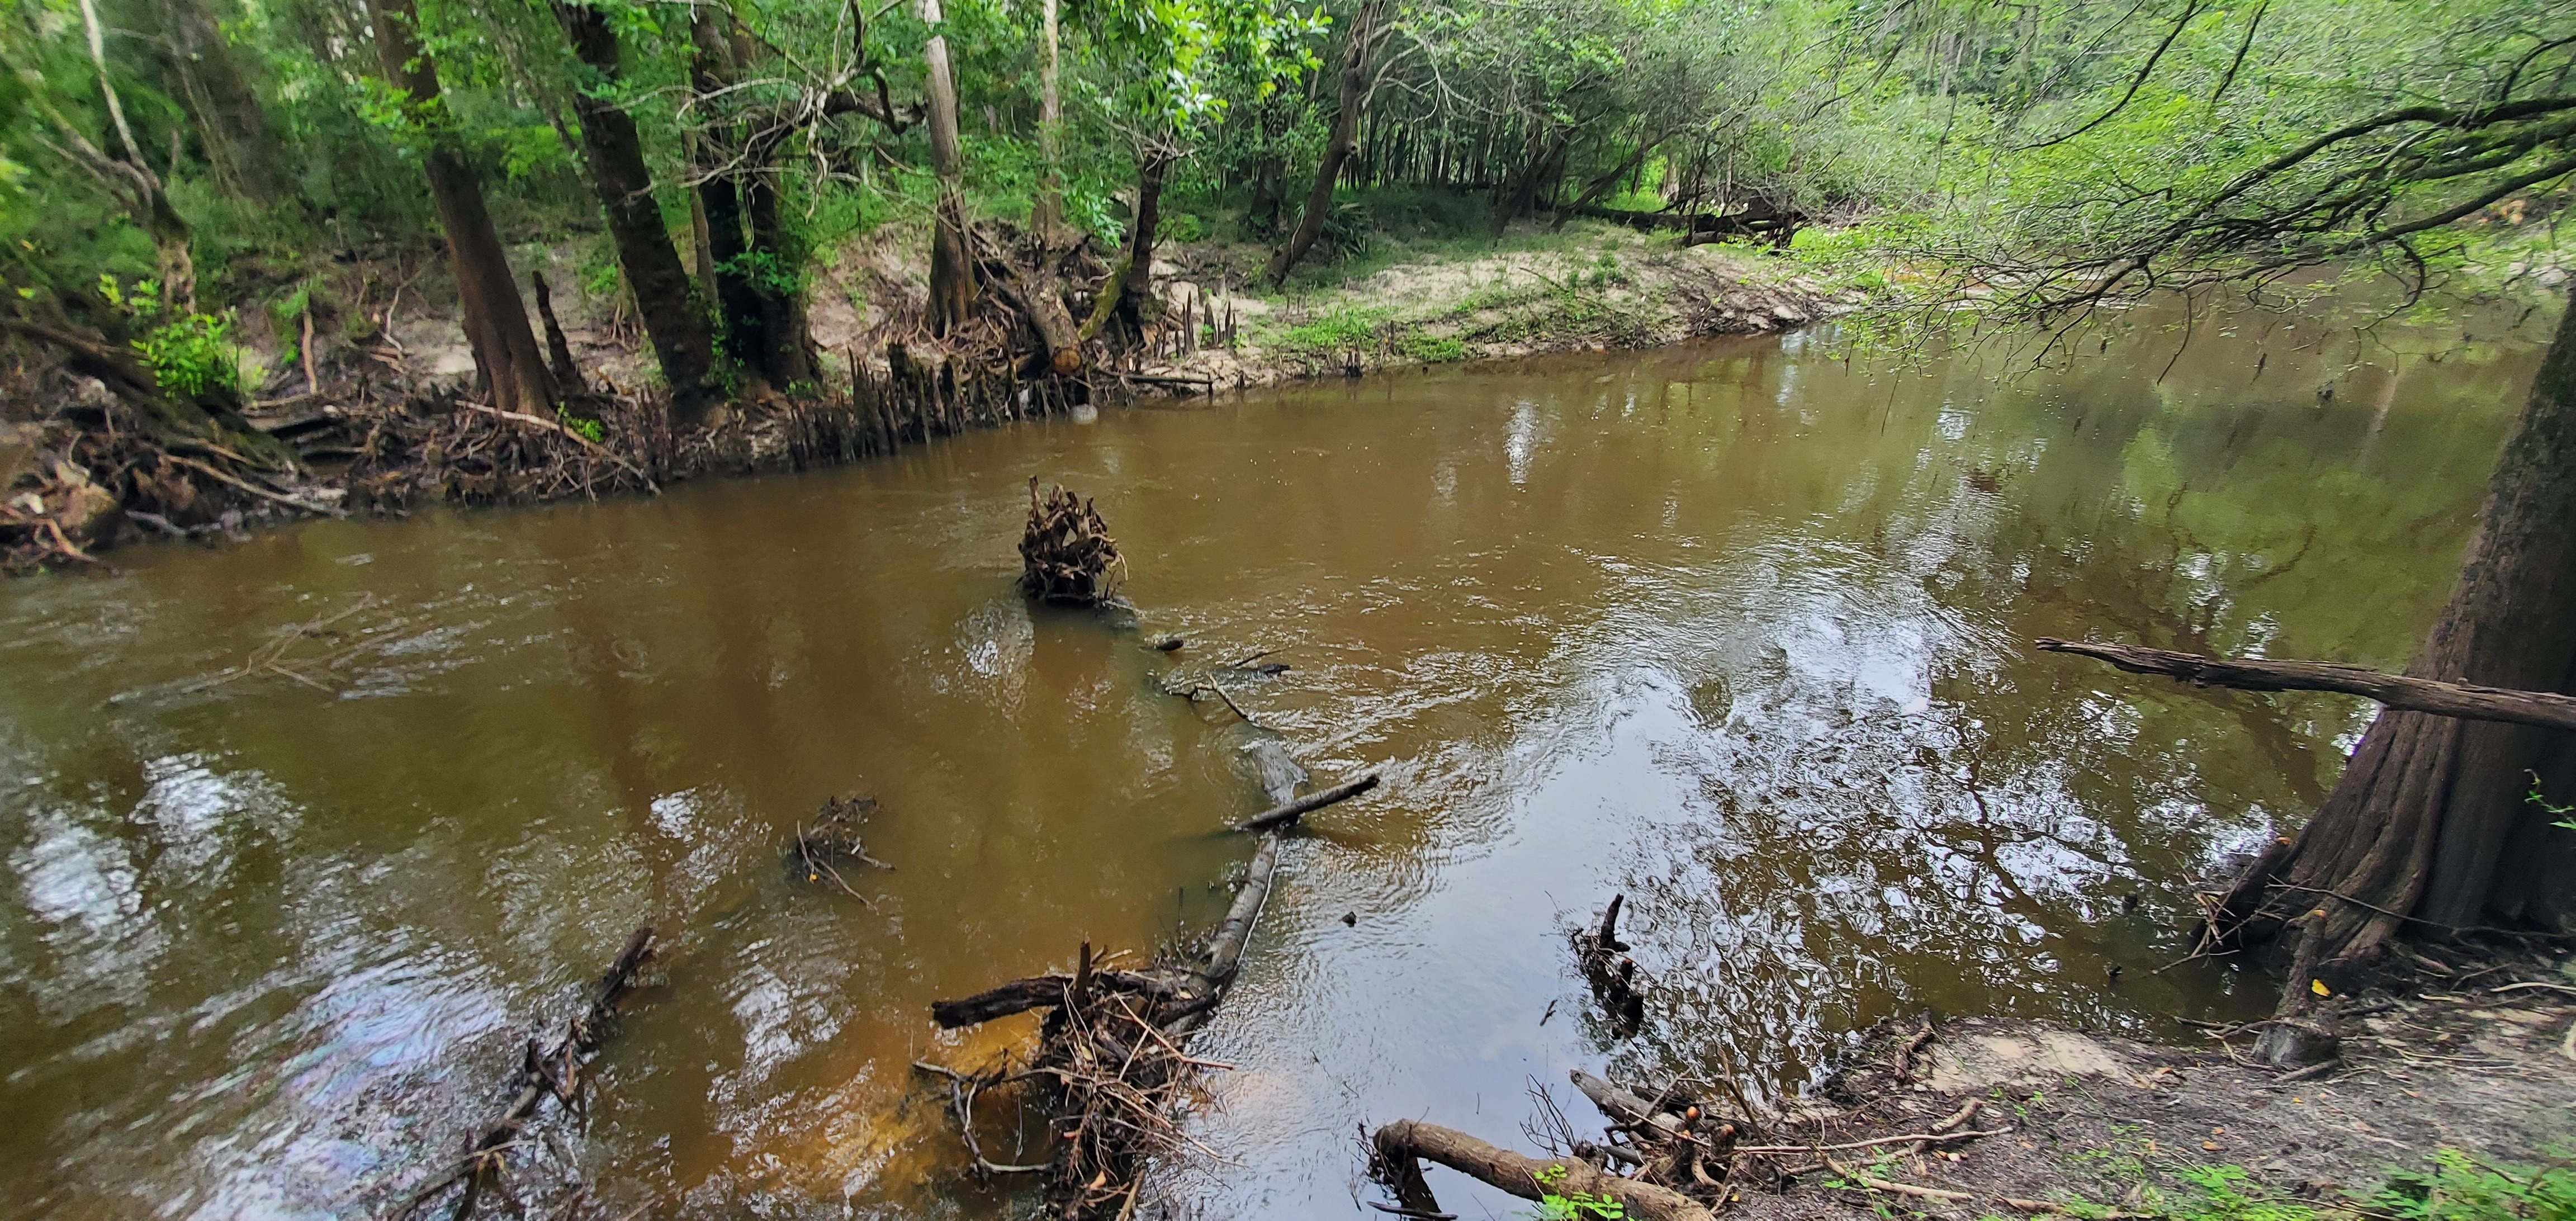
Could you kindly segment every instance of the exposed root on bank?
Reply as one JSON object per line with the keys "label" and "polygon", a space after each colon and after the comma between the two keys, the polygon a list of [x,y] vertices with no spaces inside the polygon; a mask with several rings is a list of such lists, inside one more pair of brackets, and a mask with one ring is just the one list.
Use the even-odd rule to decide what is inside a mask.
{"label": "exposed root on bank", "polygon": [[[1266,834],[1228,914],[1200,950],[1133,971],[1107,969],[1084,942],[1073,973],[1016,980],[968,998],[934,1004],[934,1021],[951,1029],[1034,1009],[1048,1009],[1036,1051],[1023,1071],[1000,1068],[977,1076],[921,1061],[916,1069],[946,1079],[973,1169],[980,1174],[1044,1174],[1054,1215],[1068,1220],[1132,1217],[1143,1189],[1143,1173],[1154,1160],[1189,1152],[1214,1156],[1180,1129],[1180,1120],[1202,1097],[1200,1071],[1231,1067],[1187,1054],[1188,1037],[1206,1021],[1238,971],[1248,936],[1271,887],[1279,850],[1278,836]],[[1048,1112],[1053,1156],[1041,1163],[1008,1166],[987,1160],[973,1131],[973,1105],[983,1091],[1009,1086],[1026,1089],[1020,1103]]]}

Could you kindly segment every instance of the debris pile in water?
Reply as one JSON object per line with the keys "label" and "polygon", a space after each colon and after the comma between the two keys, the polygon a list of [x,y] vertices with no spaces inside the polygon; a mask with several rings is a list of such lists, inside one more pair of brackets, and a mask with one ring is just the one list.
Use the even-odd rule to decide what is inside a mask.
{"label": "debris pile in water", "polygon": [[1028,596],[1052,603],[1095,606],[1112,601],[1125,575],[1125,563],[1094,505],[1056,484],[1041,500],[1036,477],[1029,481],[1030,511],[1028,523],[1019,548],[1024,564],[1021,586]]}

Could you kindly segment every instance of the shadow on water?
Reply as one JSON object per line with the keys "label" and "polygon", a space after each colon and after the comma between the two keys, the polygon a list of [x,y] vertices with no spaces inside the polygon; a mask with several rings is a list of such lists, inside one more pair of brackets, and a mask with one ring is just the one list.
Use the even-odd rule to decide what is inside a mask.
{"label": "shadow on water", "polygon": [[[1527,1111],[1524,1083],[1606,1063],[1646,1074],[1736,1066],[1774,1092],[1811,1081],[1855,1029],[1918,1010],[2025,1014],[2158,1037],[2260,1004],[2259,990],[2202,965],[2168,972],[2193,875],[2316,801],[2365,712],[2344,699],[2185,692],[2026,649],[2042,633],[2399,665],[2441,599],[2534,352],[2494,342],[2426,361],[2247,327],[2172,353],[2147,329],[2062,368],[2010,376],[1966,356],[1907,372],[1839,359],[1817,335],[1409,375],[985,433],[847,472],[691,486],[661,499],[383,524],[318,523],[211,555],[141,551],[113,576],[25,581],[0,591],[0,1020],[15,1036],[0,1057],[0,1180],[31,1216],[339,1216],[450,1149],[488,1112],[528,1030],[557,1021],[636,923],[664,930],[664,976],[597,1064],[591,1113],[520,1169],[536,1195],[579,1169],[614,1203],[663,1193],[675,1215],[1000,1215],[1008,1199],[962,1183],[949,1121],[905,1067],[918,1055],[970,1061],[1025,1031],[938,1035],[927,1004],[1072,958],[1081,939],[1140,950],[1219,916],[1244,843],[1221,829],[1269,803],[1231,712],[1163,694],[1161,682],[1264,648],[1292,668],[1226,686],[1320,784],[1379,770],[1385,789],[1316,816],[1290,846],[1244,978],[1198,1048],[1236,1069],[1195,1132],[1227,1159],[1180,1176],[1210,1217],[1355,1214],[1353,1124],[1414,1115],[1508,1140]],[[1011,586],[1030,473],[1094,494],[1129,559],[1136,625],[1026,607]],[[1643,1033],[1618,1041],[1587,1010],[1562,934],[1620,889],[1650,989]],[[898,868],[851,879],[877,906],[799,882],[779,854],[825,796],[874,794],[867,849]],[[272,674],[203,686],[280,631],[369,595],[328,693]]]}

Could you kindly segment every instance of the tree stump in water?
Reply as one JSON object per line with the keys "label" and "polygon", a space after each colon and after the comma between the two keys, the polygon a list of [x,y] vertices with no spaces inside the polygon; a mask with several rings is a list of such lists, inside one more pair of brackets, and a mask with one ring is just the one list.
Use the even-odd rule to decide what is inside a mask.
{"label": "tree stump in water", "polygon": [[1020,585],[1028,596],[1052,603],[1095,606],[1111,601],[1125,574],[1124,561],[1093,504],[1055,484],[1042,501],[1034,477],[1029,481],[1030,515],[1019,550],[1025,565]]}

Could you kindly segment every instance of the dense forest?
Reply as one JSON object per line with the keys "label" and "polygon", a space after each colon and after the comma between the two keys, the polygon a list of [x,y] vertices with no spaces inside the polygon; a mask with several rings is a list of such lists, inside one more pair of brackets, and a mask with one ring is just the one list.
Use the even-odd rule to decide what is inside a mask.
{"label": "dense forest", "polygon": [[[2540,243],[2566,171],[2570,18],[2546,4],[2068,3],[1292,3],[1288,0],[848,5],[402,2],[363,4],[13,0],[1,11],[0,210],[13,333],[36,343],[134,339],[161,390],[256,398],[287,384],[305,322],[361,336],[396,285],[332,273],[444,246],[444,274],[413,292],[454,301],[491,406],[544,411],[581,378],[551,363],[514,246],[571,241],[587,288],[632,303],[675,420],[762,385],[798,394],[828,377],[805,320],[813,269],[851,239],[892,225],[920,232],[930,280],[919,320],[933,337],[965,325],[983,296],[1012,296],[1047,351],[1136,330],[1160,306],[1147,284],[1159,245],[1213,238],[1264,245],[1269,283],[1364,252],[1377,232],[1414,226],[1468,234],[1589,214],[1667,226],[1682,239],[1772,241],[1818,263],[1899,260],[1924,299],[1970,284],[2038,312],[2225,276],[2255,284],[2328,261],[2375,261],[2411,277],[2458,265],[2465,247]],[[1044,259],[978,246],[977,226],[998,219],[1059,250],[1078,236],[1104,256],[1057,286]],[[286,356],[250,386],[230,345],[257,331]],[[993,258],[1029,271],[988,285]]]}

